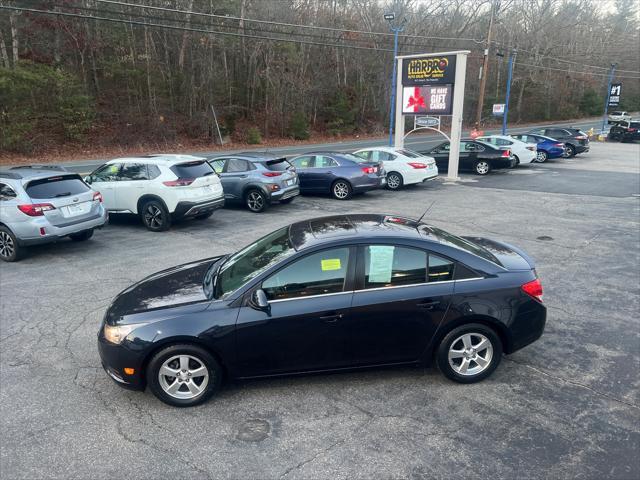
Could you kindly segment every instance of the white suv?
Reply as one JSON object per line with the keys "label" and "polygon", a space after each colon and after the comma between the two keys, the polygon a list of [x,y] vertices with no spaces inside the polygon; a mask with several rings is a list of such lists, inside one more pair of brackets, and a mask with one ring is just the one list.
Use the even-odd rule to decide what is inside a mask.
{"label": "white suv", "polygon": [[138,157],[114,159],[101,166],[84,179],[102,194],[105,208],[112,213],[131,213],[140,215],[142,221],[149,230],[162,231],[169,228],[173,220],[190,217],[201,219],[207,218],[217,209],[224,205],[224,195],[219,177],[204,158],[187,155],[158,154]]}

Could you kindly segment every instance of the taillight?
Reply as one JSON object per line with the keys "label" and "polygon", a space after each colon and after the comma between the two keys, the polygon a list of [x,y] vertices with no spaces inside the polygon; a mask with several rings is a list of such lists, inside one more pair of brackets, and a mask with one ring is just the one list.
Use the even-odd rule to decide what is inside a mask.
{"label": "taillight", "polygon": [[633,133],[631,132],[635,132],[638,130],[635,128],[628,128],[627,131]]}
{"label": "taillight", "polygon": [[509,150],[503,150],[502,155],[500,156],[505,157],[507,158],[511,156],[511,151]]}
{"label": "taillight", "polygon": [[543,288],[540,281],[537,277],[535,280],[526,283],[521,286],[522,291],[531,297],[541,302],[543,301]]}
{"label": "taillight", "polygon": [[408,162],[408,165],[415,169],[422,169],[427,168],[427,165],[422,163],[414,162]]}
{"label": "taillight", "polygon": [[166,186],[173,187],[188,186],[192,184],[195,180],[194,178],[180,178],[180,179],[168,181],[165,181],[162,183]]}
{"label": "taillight", "polygon": [[362,171],[366,174],[372,174],[377,172],[377,167],[362,167]]}
{"label": "taillight", "polygon": [[43,216],[45,211],[55,210],[55,208],[53,205],[46,203],[44,204],[30,204],[18,205],[18,209],[22,212],[29,216],[34,217],[39,216]]}
{"label": "taillight", "polygon": [[562,143],[558,143],[554,145],[557,147],[563,148],[566,146]]}
{"label": "taillight", "polygon": [[103,202],[103,198],[100,192],[95,192],[93,196],[93,201],[97,201],[101,203]]}
{"label": "taillight", "polygon": [[283,174],[283,172],[263,172],[262,175],[268,177],[275,177],[279,176]]}
{"label": "taillight", "polygon": [[585,140],[589,137],[585,135],[581,135],[574,137],[579,140]]}

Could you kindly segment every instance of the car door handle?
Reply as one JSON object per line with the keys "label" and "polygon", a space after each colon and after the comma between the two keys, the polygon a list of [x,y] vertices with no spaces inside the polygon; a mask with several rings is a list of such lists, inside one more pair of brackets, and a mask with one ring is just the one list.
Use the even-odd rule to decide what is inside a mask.
{"label": "car door handle", "polygon": [[440,301],[434,300],[425,300],[424,302],[420,302],[416,304],[417,306],[426,310],[431,310],[436,306],[440,304]]}
{"label": "car door handle", "polygon": [[328,323],[332,323],[337,321],[338,320],[343,318],[343,314],[341,313],[335,313],[328,315],[324,316],[320,316],[320,319]]}

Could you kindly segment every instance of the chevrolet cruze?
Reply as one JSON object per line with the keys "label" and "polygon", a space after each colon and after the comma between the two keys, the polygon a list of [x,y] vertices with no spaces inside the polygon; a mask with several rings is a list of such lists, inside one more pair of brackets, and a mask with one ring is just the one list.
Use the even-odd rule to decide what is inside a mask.
{"label": "chevrolet cruze", "polygon": [[545,329],[546,309],[542,302],[542,288],[531,258],[517,247],[484,238],[459,237],[419,221],[395,216],[365,214],[315,218],[281,228],[235,253],[190,263],[156,273],[120,293],[109,306],[98,334],[98,346],[104,369],[120,386],[141,390],[148,386],[161,401],[182,407],[199,404],[217,392],[223,378],[246,378],[391,365],[435,363],[446,377],[461,383],[474,383],[487,377],[497,368],[502,356],[522,348],[539,338]]}

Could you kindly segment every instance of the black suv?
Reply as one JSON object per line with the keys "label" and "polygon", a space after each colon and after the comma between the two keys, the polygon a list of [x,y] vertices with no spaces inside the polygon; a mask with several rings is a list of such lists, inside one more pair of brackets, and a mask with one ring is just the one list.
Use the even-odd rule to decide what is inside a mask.
{"label": "black suv", "polygon": [[532,130],[526,133],[547,136],[564,143],[566,148],[567,157],[573,157],[577,154],[587,152],[589,151],[589,138],[587,134],[579,129],[569,127],[565,128],[561,127],[541,127]]}
{"label": "black suv", "polygon": [[636,120],[629,121],[623,120],[612,126],[608,134],[608,139],[623,142],[627,141],[640,140],[640,121]]}

